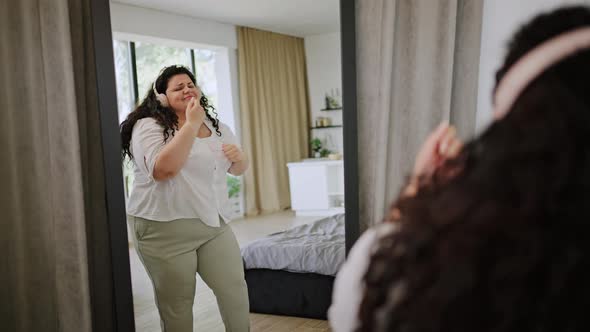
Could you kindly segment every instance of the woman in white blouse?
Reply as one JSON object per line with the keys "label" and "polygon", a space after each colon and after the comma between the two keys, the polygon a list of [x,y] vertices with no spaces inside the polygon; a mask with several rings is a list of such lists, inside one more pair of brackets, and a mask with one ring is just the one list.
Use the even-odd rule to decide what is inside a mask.
{"label": "woman in white blouse", "polygon": [[403,331],[407,332],[438,331],[472,332],[565,331],[581,332],[589,330],[587,309],[590,305],[588,223],[590,219],[590,92],[590,8],[577,6],[562,8],[539,15],[519,29],[510,42],[504,63],[498,72],[494,98],[494,122],[479,136],[462,146],[454,137],[453,130],[443,125],[432,134],[419,154],[410,184],[393,205],[384,223],[365,232],[351,251],[348,260],[337,276],[329,317],[334,331]]}
{"label": "woman in white blouse", "polygon": [[195,77],[185,66],[171,66],[163,69],[146,97],[121,125],[123,153],[133,159],[135,180],[128,202],[127,211],[138,254],[152,282],[163,331],[193,331],[193,308],[197,272],[215,294],[226,331],[249,331],[249,310],[247,290],[239,247],[229,226],[226,172],[240,176],[248,167],[248,160],[230,129],[215,118],[216,114],[196,85]]}
{"label": "woman in white blouse", "polygon": [[[390,236],[398,230],[397,224],[390,222],[385,222],[368,229],[357,241],[349,253],[347,260],[338,273],[334,287],[332,304],[328,314],[331,326],[335,332],[349,332],[356,331],[359,327],[359,310],[362,304],[365,291],[364,279],[368,269],[375,244],[383,238]],[[456,157],[462,147],[462,143],[457,137],[455,128],[443,122],[427,139],[416,158],[413,174],[417,175],[428,176],[432,175],[445,160]],[[418,176],[412,176],[411,180],[402,193],[401,197],[411,197],[416,194],[419,180]],[[394,207],[386,220],[391,222],[400,218],[398,209]]]}

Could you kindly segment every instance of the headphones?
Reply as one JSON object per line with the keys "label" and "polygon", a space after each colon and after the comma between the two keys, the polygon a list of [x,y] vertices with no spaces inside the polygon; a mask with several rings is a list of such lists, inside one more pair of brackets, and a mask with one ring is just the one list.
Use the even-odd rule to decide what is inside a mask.
{"label": "headphones", "polygon": [[526,54],[511,67],[499,83],[494,98],[494,115],[496,119],[500,119],[506,115],[520,95],[533,80],[543,73],[546,69],[572,55],[580,51],[590,48],[590,27],[584,27],[561,34],[544,42]]}
{"label": "headphones", "polygon": [[168,107],[169,105],[169,103],[166,95],[162,93],[158,93],[158,92],[156,89],[156,83],[161,74],[161,72],[153,83],[153,91],[155,95],[156,98],[163,108],[164,107]]}

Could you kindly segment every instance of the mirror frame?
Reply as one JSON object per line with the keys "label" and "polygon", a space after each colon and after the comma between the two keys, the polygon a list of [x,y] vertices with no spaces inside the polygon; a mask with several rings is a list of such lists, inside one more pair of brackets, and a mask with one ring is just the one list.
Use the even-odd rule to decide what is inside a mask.
{"label": "mirror frame", "polygon": [[342,68],[343,130],[345,205],[345,238],[346,256],[360,235],[359,211],[358,137],[357,114],[357,96],[356,73],[356,0],[340,0],[341,55]]}
{"label": "mirror frame", "polygon": [[[109,0],[90,0],[90,11],[93,40],[91,41],[95,58],[95,64],[103,157],[108,225],[110,241],[110,248],[102,248],[110,253],[112,275],[113,325],[116,331],[135,331],[127,230],[121,162],[120,139],[118,119],[111,25]],[[356,0],[340,0],[341,61],[342,65],[344,166],[345,204],[345,238],[347,255],[359,235],[359,208],[358,153],[356,67]],[[93,312],[100,303],[92,302]]]}
{"label": "mirror frame", "polygon": [[[108,295],[104,298],[91,300],[92,312],[100,310],[108,312],[108,308],[97,308],[102,304],[111,303],[111,324],[115,331],[135,331],[135,326],[130,267],[129,252],[122,168],[121,141],[119,132],[116,89],[116,84],[109,0],[90,0],[90,20],[92,39],[91,44],[94,55],[100,125],[104,173],[104,183],[110,248],[98,248],[94,251],[110,255],[112,280],[104,281],[112,286],[111,302],[107,301]],[[97,278],[91,276],[91,280],[102,282]],[[93,317],[94,320],[106,317]],[[88,260],[94,259],[89,255]]]}

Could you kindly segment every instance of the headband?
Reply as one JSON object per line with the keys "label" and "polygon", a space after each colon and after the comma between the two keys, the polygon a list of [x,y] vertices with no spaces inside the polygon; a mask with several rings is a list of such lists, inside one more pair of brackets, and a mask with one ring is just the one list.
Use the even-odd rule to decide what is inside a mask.
{"label": "headband", "polygon": [[494,101],[494,113],[496,118],[502,118],[511,108],[517,99],[526,87],[549,67],[570,56],[584,49],[590,48],[590,27],[585,27],[561,34],[544,42],[526,54],[511,67],[500,82],[496,91]]}

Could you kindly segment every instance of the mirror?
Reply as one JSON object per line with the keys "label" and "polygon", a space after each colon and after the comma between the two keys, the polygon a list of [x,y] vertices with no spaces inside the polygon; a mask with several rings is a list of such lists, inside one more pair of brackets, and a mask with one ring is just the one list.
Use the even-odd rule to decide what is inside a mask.
{"label": "mirror", "polygon": [[[345,198],[346,212],[346,247],[350,248],[358,236],[358,181],[357,177],[358,169],[357,151],[356,106],[356,93],[355,38],[351,38],[355,35],[355,1],[343,1],[341,5],[342,25],[342,36],[348,36],[348,38],[341,38],[342,52],[342,91],[343,119],[344,129],[343,146],[345,169],[346,175],[344,179],[347,194]],[[200,30],[188,28],[193,18],[188,17],[182,9],[173,9],[177,12],[181,11],[182,15],[177,16],[177,20],[161,27],[155,28],[153,22],[159,22],[161,15],[168,15],[171,8],[181,8],[180,2],[169,3],[166,9],[149,9],[137,7],[143,5],[138,1],[129,2],[123,5],[113,4],[111,11],[115,28],[113,32],[115,38],[128,41],[135,40],[139,43],[150,43],[154,45],[164,45],[168,47],[187,48],[194,50],[198,49],[202,46],[212,47],[216,45],[215,39],[220,36],[211,32],[211,25],[206,24],[206,28]],[[483,24],[482,45],[487,45],[493,42],[495,48],[499,43],[499,37],[504,33],[495,29],[504,30],[509,25],[494,25],[495,19],[488,19],[492,17],[505,17],[498,14],[493,7],[501,7],[512,14],[517,13],[529,15],[538,9],[538,4],[530,1],[525,5],[519,6],[517,10],[509,6],[498,4],[492,6],[490,1],[485,3]],[[489,57],[480,59],[479,70],[480,77],[489,76],[491,59],[499,48],[485,54]],[[131,15],[135,10],[140,10],[150,19],[144,21],[142,26],[132,28],[138,22],[131,20],[125,21],[125,15]],[[314,126],[316,119],[311,116],[314,110],[311,101],[310,83],[308,83],[308,98],[310,98],[310,106],[308,112],[308,126]],[[230,81],[232,88],[232,106],[235,106],[239,97],[237,81]],[[477,124],[479,128],[486,123],[485,111],[478,107]],[[219,316],[214,315],[208,316],[216,327],[219,328]],[[489,100],[488,90],[478,96],[478,100]],[[258,235],[248,234],[245,238],[252,236],[244,242],[256,241]],[[260,324],[280,324],[275,321],[263,319]],[[484,82],[480,79],[479,91],[487,90]],[[491,27],[491,35],[486,35],[486,26]],[[197,290],[197,303],[194,308],[199,308],[199,292]],[[194,40],[194,35],[199,35],[202,40],[198,42]],[[546,1],[547,4],[557,5],[558,1]],[[220,115],[221,121],[230,121],[225,116]],[[220,19],[215,19],[209,24],[220,23]],[[238,63],[236,54],[233,59],[229,62]],[[199,20],[206,21],[210,20],[199,15]],[[198,286],[202,293],[203,286],[201,281]],[[138,323],[139,330],[151,323],[146,323],[143,327]],[[142,39],[146,36],[153,36],[150,40]],[[222,106],[218,105],[218,111],[223,112]],[[152,324],[156,324],[152,317],[145,320],[151,320]],[[143,6],[149,7],[149,3],[145,2]],[[169,38],[173,33],[177,38]],[[257,8],[261,12],[266,12],[261,8]],[[198,317],[194,316],[197,325]],[[208,7],[204,4],[200,9]],[[127,31],[120,27],[128,27]],[[216,1],[216,6],[209,6],[219,8]],[[247,186],[247,182],[240,182]],[[314,138],[311,133],[309,138]],[[152,301],[149,306],[154,306]],[[231,58],[231,52],[227,58]],[[134,67],[138,64],[130,64]],[[234,114],[240,114],[234,110]],[[146,313],[146,317],[152,314]],[[232,227],[239,225],[235,223]],[[316,122],[323,125],[323,122]],[[487,49],[482,47],[482,51]],[[130,48],[127,52],[131,53]],[[132,74],[128,73],[125,77]],[[334,93],[335,97],[339,95]],[[233,128],[237,130],[238,126]]]}
{"label": "mirror", "polygon": [[[341,45],[351,41],[341,41],[339,1],[259,1],[256,5],[233,0],[174,1],[163,4],[145,0],[124,0],[110,5],[119,117],[120,124],[151,93],[163,67],[181,64],[196,76],[196,82],[210,105],[209,114],[238,138],[235,144],[249,160],[249,169],[242,175],[223,174],[227,200],[218,204],[222,224],[227,223],[237,240],[244,265],[250,310],[250,326],[253,332],[269,324],[279,331],[283,325],[293,329],[308,327],[327,331],[326,311],[330,304],[333,279],[344,259],[346,248],[355,232],[347,226],[356,208],[344,210],[352,199],[345,196],[344,162],[354,164],[356,144],[352,135],[343,135],[344,117],[353,114],[342,110],[356,103],[354,77],[343,87],[343,76],[354,70],[354,64],[342,73]],[[157,288],[163,279],[160,264],[151,261],[165,258],[150,256],[149,248],[174,218],[167,216],[150,219],[144,210],[128,207],[139,200],[137,188],[144,192],[147,178],[140,170],[144,167],[128,157],[123,164],[123,178],[127,211],[131,210],[129,226],[129,248],[136,329],[143,331],[159,331],[160,321],[152,281],[156,283],[156,292],[168,292]],[[224,331],[224,323],[224,296],[207,270],[207,261],[197,244],[193,250],[197,261],[196,295],[193,309],[193,326],[195,330]],[[197,134],[197,142],[215,134],[217,128],[210,124],[206,135]],[[357,187],[347,174],[355,170],[347,167],[346,189]],[[155,89],[171,98],[167,85]],[[225,137],[232,135],[224,132],[220,139],[226,144]],[[166,247],[171,243],[160,243],[158,248]],[[160,201],[170,198],[165,194]]]}

